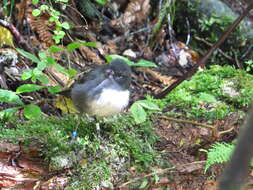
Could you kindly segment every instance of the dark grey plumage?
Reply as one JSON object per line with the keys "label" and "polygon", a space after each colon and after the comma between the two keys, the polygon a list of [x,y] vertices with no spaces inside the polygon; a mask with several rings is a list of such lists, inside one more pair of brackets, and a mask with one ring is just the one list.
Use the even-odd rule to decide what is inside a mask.
{"label": "dark grey plumage", "polygon": [[86,74],[77,82],[73,86],[70,93],[74,104],[80,112],[85,113],[92,115],[105,116],[115,114],[123,110],[127,106],[129,99],[129,88],[131,80],[131,69],[123,60],[119,59],[114,59],[110,64],[102,65],[90,72]]}

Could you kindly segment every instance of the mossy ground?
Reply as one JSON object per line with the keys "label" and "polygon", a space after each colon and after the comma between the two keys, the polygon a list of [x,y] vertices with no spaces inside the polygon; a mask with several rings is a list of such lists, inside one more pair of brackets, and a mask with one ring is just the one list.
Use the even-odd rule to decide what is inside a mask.
{"label": "mossy ground", "polygon": [[[151,120],[139,125],[135,125],[131,116],[127,115],[98,120],[97,121],[86,119],[77,120],[80,118],[69,115],[61,118],[55,117],[45,117],[30,121],[26,121],[21,124],[16,120],[3,123],[0,129],[0,139],[9,139],[16,143],[18,138],[28,144],[34,138],[42,144],[41,151],[49,164],[50,170],[59,170],[65,168],[73,168],[71,179],[68,189],[92,189],[102,184],[110,186],[112,182],[117,183],[122,182],[127,179],[129,167],[133,167],[138,171],[144,170],[155,164],[158,160],[158,155],[154,148],[154,145],[158,138],[153,130]],[[74,137],[70,135],[75,129],[78,124],[77,135],[78,136]],[[100,126],[100,130],[95,129],[98,123]],[[10,128],[10,123],[16,128]]]}
{"label": "mossy ground", "polygon": [[[170,164],[161,159],[161,154],[155,149],[155,143],[159,141],[159,137],[156,135],[153,123],[150,119],[143,123],[137,125],[130,114],[123,114],[117,116],[104,119],[92,120],[85,118],[81,119],[73,115],[67,115],[60,117],[44,117],[33,120],[20,122],[17,118],[2,118],[0,125],[0,139],[15,142],[21,141],[25,143],[29,143],[35,139],[42,145],[40,148],[46,162],[48,162],[50,170],[59,170],[63,168],[73,168],[70,177],[70,183],[66,189],[92,189],[103,186],[108,187],[123,183],[131,178],[130,168],[139,171],[151,170],[152,167],[164,167],[160,164]],[[147,99],[158,104],[162,108],[174,107],[169,112],[170,114],[193,118],[220,119],[232,112],[238,112],[246,110],[250,105],[253,94],[253,76],[243,71],[234,69],[231,67],[212,66],[211,68],[197,73],[191,80],[184,82],[170,93],[165,99],[160,100],[156,100],[149,97]],[[71,135],[78,125],[76,138]],[[97,131],[97,125],[101,127]]]}
{"label": "mossy ground", "polygon": [[192,118],[220,119],[223,118],[232,112],[239,112],[247,110],[247,109],[251,103],[253,95],[253,76],[242,70],[235,69],[230,66],[223,66],[214,65],[209,69],[202,71],[200,71],[193,76],[191,80],[185,81],[170,93],[165,99],[161,100],[152,100],[152,98],[148,98],[152,101],[156,102],[160,107],[164,108],[171,107],[173,111],[168,110],[170,114],[175,115],[181,115],[185,117]]}

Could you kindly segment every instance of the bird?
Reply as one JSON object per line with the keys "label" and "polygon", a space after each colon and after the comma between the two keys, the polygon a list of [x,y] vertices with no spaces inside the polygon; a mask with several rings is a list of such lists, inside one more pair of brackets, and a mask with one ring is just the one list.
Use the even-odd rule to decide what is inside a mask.
{"label": "bird", "polygon": [[78,81],[74,83],[70,90],[70,96],[72,100],[74,105],[80,113],[85,113],[91,116],[100,116],[104,117],[117,114],[121,112],[128,106],[130,95],[131,71],[130,67],[124,60],[120,59],[114,59],[108,64],[104,64],[99,66],[93,70],[83,75]]}

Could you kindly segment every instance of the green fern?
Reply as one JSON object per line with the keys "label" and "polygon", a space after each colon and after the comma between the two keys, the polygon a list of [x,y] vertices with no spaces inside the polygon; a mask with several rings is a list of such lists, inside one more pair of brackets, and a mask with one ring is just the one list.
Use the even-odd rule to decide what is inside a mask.
{"label": "green fern", "polygon": [[[207,170],[213,165],[217,163],[223,163],[229,161],[231,153],[232,153],[235,147],[235,145],[230,143],[221,142],[217,142],[213,144],[212,144],[210,149],[209,150],[201,149],[199,150],[207,153],[207,158],[206,165],[204,170],[205,174]],[[251,165],[252,167],[253,165],[253,160],[252,158]]]}
{"label": "green fern", "polygon": [[223,163],[229,161],[230,157],[231,154],[234,149],[234,145],[229,143],[221,142],[222,143],[217,142],[217,143],[212,144],[210,149],[209,150],[201,149],[200,151],[206,152],[207,154],[207,158],[206,165],[204,171],[206,174],[207,169],[211,167],[213,165],[217,163]]}

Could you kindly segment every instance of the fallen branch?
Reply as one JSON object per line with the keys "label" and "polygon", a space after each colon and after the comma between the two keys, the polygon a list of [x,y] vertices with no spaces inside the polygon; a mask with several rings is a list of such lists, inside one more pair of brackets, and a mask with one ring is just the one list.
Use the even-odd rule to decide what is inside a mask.
{"label": "fallen branch", "polygon": [[26,51],[32,52],[32,49],[28,44],[20,33],[17,29],[13,24],[7,22],[7,21],[0,19],[0,25],[8,29],[9,31],[10,29],[10,31],[16,40],[17,42],[20,46],[23,46],[23,49],[28,50]]}
{"label": "fallen branch", "polygon": [[203,127],[208,128],[215,130],[217,129],[214,127],[214,126],[206,124],[200,123],[193,121],[180,119],[166,116],[158,116],[158,118],[172,121],[180,123],[184,123],[188,124],[195,125]]}
{"label": "fallen branch", "polygon": [[145,175],[140,177],[137,177],[133,179],[118,186],[117,189],[120,189],[130,184],[142,179],[155,175],[159,175],[158,174],[160,175],[168,172],[172,170],[176,170],[179,167],[183,167],[196,164],[203,164],[207,161],[197,161],[189,163],[188,163],[177,166],[172,167],[163,169],[159,169],[156,171]]}

